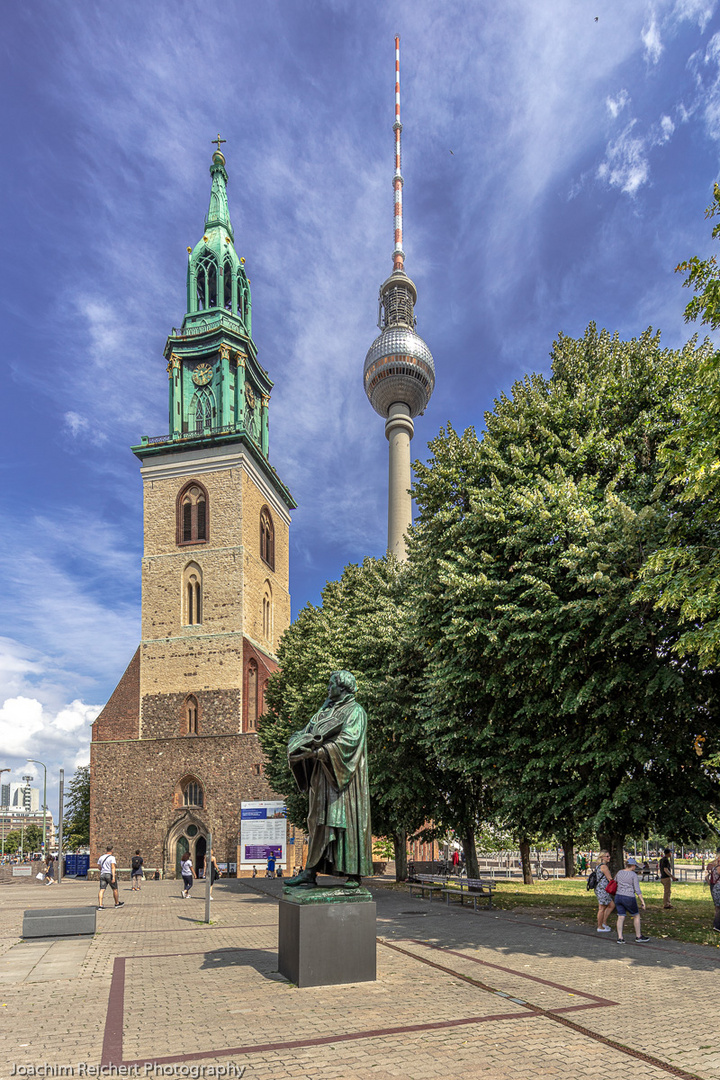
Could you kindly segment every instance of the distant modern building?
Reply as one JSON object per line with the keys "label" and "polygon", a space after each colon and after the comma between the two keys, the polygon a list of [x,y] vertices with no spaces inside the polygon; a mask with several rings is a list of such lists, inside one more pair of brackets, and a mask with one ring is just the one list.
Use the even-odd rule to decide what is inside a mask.
{"label": "distant modern building", "polygon": [[165,348],[169,397],[169,433],[143,440],[132,449],[140,461],[144,492],[144,536],[141,643],[113,695],[93,725],[91,752],[91,863],[112,842],[119,866],[129,867],[131,853],[140,848],[147,866],[177,872],[181,856],[189,851],[197,867],[204,863],[210,833],[218,862],[235,862],[240,828],[241,802],[275,798],[263,774],[263,756],[256,733],[269,675],[277,669],[276,646],[290,619],[289,572],[289,514],[296,504],[269,461],[269,406],[272,381],[259,361],[251,330],[251,292],[244,259],[237,254],[227,199],[228,178],[219,138],[210,169],[212,183],[209,207],[201,240],[188,251],[186,311],[181,327],[172,331]]}
{"label": "distant modern building", "polygon": [[40,789],[18,783],[8,783],[0,785],[0,808],[9,808],[21,810],[31,813],[40,810]]}
{"label": "distant modern building", "polygon": [[395,244],[393,255],[393,272],[380,288],[378,324],[381,331],[367,353],[364,366],[364,388],[373,408],[386,420],[385,433],[389,442],[388,551],[402,561],[406,558],[406,534],[412,523],[410,442],[414,431],[413,418],[424,412],[435,386],[434,360],[428,347],[415,331],[416,322],[414,307],[417,300],[417,288],[404,270],[402,199],[401,147],[399,37],[396,37],[395,121],[393,127],[395,136],[394,210]]}

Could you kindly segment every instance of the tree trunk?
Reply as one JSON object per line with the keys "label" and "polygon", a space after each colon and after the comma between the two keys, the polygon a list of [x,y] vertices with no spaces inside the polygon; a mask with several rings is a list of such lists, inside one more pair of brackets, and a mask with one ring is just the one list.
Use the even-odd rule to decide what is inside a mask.
{"label": "tree trunk", "polygon": [[530,841],[524,838],[519,841],[519,846],[524,884],[529,885],[533,885],[533,879],[530,855]]}
{"label": "tree trunk", "polygon": [[392,836],[394,848],[395,862],[396,882],[405,881],[407,878],[407,834],[406,830],[398,830],[393,832]]}
{"label": "tree trunk", "polygon": [[600,850],[607,850],[610,854],[610,868],[613,874],[624,867],[624,848],[625,832],[598,832],[598,839],[600,846]]}
{"label": "tree trunk", "polygon": [[479,870],[474,830],[468,827],[462,835],[461,839],[465,860],[465,865],[466,873],[468,878],[479,878]]}
{"label": "tree trunk", "polygon": [[562,839],[562,844],[564,856],[564,877],[571,878],[575,876],[574,844],[572,837]]}

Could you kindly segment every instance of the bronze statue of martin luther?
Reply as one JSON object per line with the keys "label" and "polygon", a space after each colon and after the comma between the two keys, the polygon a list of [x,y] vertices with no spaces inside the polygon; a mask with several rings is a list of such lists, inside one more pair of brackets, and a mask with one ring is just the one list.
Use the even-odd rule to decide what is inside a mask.
{"label": "bronze statue of martin luther", "polygon": [[355,700],[356,679],[349,671],[337,671],[330,676],[327,700],[305,727],[290,738],[288,745],[288,761],[300,789],[309,793],[308,831],[309,845],[306,868],[285,882],[286,886],[315,886],[317,872],[347,875],[346,888],[358,888],[363,875],[372,875],[372,849],[366,743],[367,713]]}

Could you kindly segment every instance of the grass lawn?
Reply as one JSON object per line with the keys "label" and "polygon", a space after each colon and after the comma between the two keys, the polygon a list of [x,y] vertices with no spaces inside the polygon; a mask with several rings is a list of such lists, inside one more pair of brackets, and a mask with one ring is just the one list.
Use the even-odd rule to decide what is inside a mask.
{"label": "grass lawn", "polygon": [[[641,911],[643,932],[653,937],[668,938],[720,948],[720,935],[712,930],[714,907],[708,886],[698,883],[673,882],[671,901],[674,908],[667,910],[662,909],[663,890],[659,882],[642,883],[642,892],[647,906],[645,912]],[[537,882],[531,886],[524,886],[516,880],[498,880],[492,903],[499,909],[530,913],[539,917],[548,916],[572,920],[589,927],[596,926],[597,902],[594,893],[586,890],[586,877]],[[626,918],[626,930],[632,937],[631,917]],[[611,926],[615,927],[615,913],[608,919]]]}

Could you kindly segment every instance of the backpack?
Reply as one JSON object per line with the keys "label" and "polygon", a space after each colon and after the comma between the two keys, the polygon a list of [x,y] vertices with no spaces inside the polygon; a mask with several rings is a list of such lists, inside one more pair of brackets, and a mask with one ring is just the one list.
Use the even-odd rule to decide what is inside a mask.
{"label": "backpack", "polygon": [[595,889],[598,883],[598,874],[596,869],[589,874],[586,886],[587,891],[591,891]]}
{"label": "backpack", "polygon": [[142,866],[143,862],[142,857],[138,856],[133,856],[131,862],[131,866],[132,870],[138,870]]}

